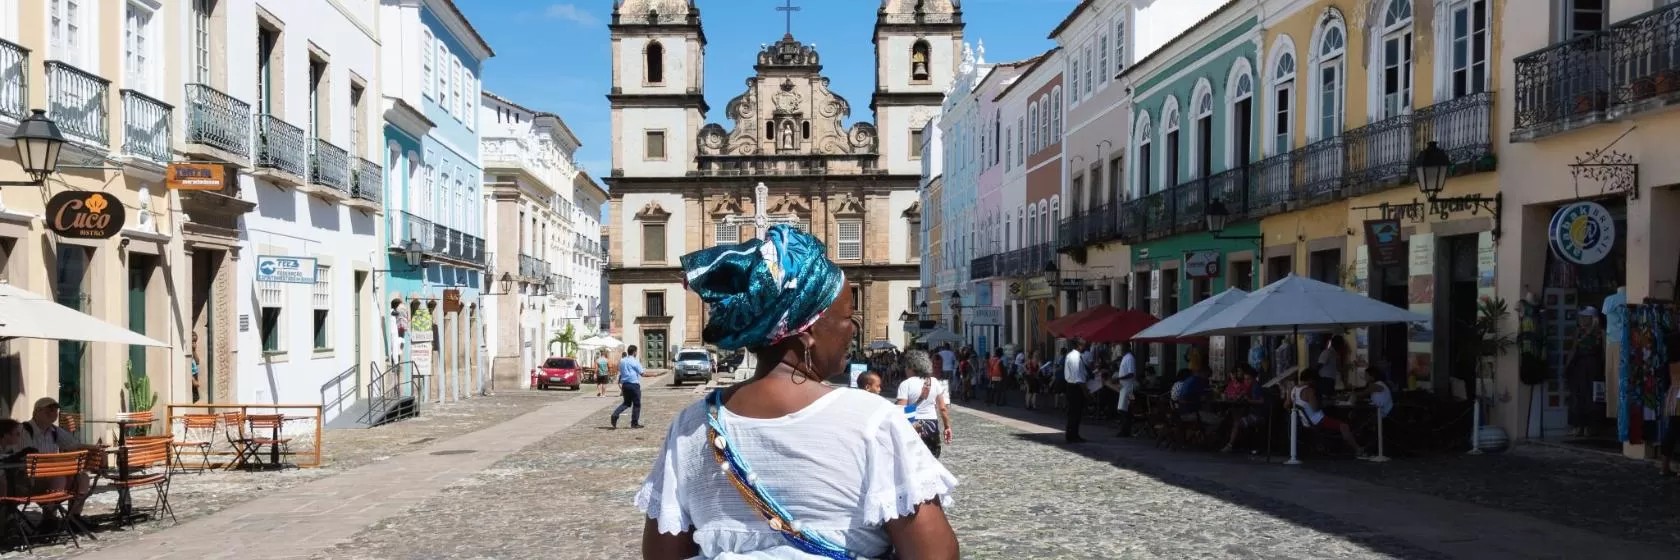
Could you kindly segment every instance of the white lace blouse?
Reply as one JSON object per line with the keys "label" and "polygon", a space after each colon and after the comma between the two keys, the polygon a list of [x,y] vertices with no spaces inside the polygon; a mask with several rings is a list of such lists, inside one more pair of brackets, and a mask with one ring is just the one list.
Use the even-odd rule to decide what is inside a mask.
{"label": "white lace blouse", "polygon": [[[864,558],[883,556],[891,547],[883,523],[913,513],[918,504],[938,497],[948,507],[957,479],[930,454],[898,406],[862,390],[836,389],[796,413],[773,419],[753,419],[720,410],[730,446],[748,462],[769,494],[778,501],[804,531],[812,531]],[[797,559],[814,558],[793,547],[744,501],[715,459],[707,439],[707,409],[704,399],[684,409],[672,424],[663,447],[636,498],[636,507],[657,521],[660,533],[675,534],[691,529],[703,559]]]}

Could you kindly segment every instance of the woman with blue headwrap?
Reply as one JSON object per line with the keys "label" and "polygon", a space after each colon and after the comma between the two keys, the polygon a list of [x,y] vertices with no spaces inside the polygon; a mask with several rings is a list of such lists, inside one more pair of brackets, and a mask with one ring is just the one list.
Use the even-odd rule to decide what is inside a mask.
{"label": "woman with blue headwrap", "polygon": [[749,381],[716,391],[682,411],[672,423],[662,449],[635,502],[648,517],[643,538],[643,558],[870,558],[885,557],[958,559],[957,541],[943,511],[957,480],[928,451],[899,408],[865,391],[834,390],[823,381],[843,371],[855,328],[851,320],[855,304],[842,272],[826,256],[826,249],[818,239],[787,225],[769,228],[765,239],[709,248],[681,257],[686,284],[709,308],[703,339],[727,351],[744,348],[757,356],[757,370]]}

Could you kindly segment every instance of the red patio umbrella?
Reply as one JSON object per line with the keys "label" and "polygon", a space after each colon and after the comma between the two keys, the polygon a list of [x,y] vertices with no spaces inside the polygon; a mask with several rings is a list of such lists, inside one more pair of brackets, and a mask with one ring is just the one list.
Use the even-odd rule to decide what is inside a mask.
{"label": "red patio umbrella", "polygon": [[1099,304],[1083,310],[1057,318],[1047,323],[1046,327],[1049,332],[1057,336],[1068,337],[1067,330],[1076,324],[1101,313],[1112,313],[1120,310],[1108,304]]}

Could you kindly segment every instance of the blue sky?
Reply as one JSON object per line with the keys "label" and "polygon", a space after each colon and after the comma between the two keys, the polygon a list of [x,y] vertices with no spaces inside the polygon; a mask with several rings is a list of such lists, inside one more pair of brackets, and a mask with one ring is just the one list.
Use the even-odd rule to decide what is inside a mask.
{"label": "blue sky", "polygon": [[[458,6],[498,54],[488,62],[482,80],[487,89],[532,109],[551,111],[561,116],[584,144],[577,158],[597,178],[610,172],[610,112],[605,97],[611,82],[608,24],[613,0],[456,0]],[[874,120],[867,107],[874,82],[872,31],[879,0],[794,0],[800,9],[793,17],[793,33],[801,42],[816,43],[834,90],[851,102],[854,120]],[[760,44],[776,42],[784,32],[784,14],[775,10],[783,0],[698,0],[708,41],[705,79],[709,121],[720,121],[727,101],[742,91]],[[1077,4],[1077,0],[963,0],[967,41],[984,40],[987,62],[1017,60],[1036,55],[1054,44],[1044,37]]]}

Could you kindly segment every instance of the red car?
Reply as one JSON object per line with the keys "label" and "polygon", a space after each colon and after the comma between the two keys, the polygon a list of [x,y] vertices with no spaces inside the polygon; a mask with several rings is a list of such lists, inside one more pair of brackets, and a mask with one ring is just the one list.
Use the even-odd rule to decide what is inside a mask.
{"label": "red car", "polygon": [[581,383],[581,373],[578,362],[574,358],[566,357],[550,357],[532,373],[532,387],[542,390],[546,390],[550,387],[565,387],[579,391]]}

